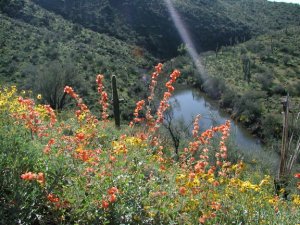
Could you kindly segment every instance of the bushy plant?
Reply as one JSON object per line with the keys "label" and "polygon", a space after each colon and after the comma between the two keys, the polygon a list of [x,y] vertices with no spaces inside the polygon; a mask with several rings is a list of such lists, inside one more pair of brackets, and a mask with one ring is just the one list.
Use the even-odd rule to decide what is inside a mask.
{"label": "bushy plant", "polygon": [[[14,130],[18,126],[23,133],[17,134],[27,142],[21,141],[23,148],[28,148],[28,154],[15,163],[1,168],[1,179],[7,179],[7,173],[13,173],[15,180],[20,184],[19,191],[13,189],[1,198],[1,203],[10,204],[7,199],[14,199],[15,193],[24,193],[16,199],[33,204],[22,204],[18,215],[29,215],[20,217],[18,223],[25,224],[189,224],[214,224],[251,223],[264,224],[268,222],[295,224],[300,215],[299,207],[300,197],[295,191],[288,202],[274,194],[271,176],[247,173],[246,165],[242,162],[232,163],[227,160],[228,152],[226,143],[230,130],[230,122],[211,128],[199,134],[199,115],[195,120],[191,141],[186,148],[180,149],[177,162],[170,155],[170,146],[164,145],[159,131],[164,119],[164,113],[169,107],[169,100],[174,90],[174,83],[180,75],[179,70],[174,70],[165,86],[166,89],[154,115],[151,106],[154,102],[157,79],[162,69],[162,63],[155,67],[150,84],[150,93],[147,99],[138,101],[133,114],[134,118],[128,127],[123,125],[122,129],[115,129],[107,117],[108,99],[103,84],[103,76],[97,76],[97,81],[102,113],[97,116],[92,113],[71,87],[66,86],[64,90],[76,103],[77,108],[72,116],[62,121],[57,121],[56,115],[50,107],[36,105],[31,98],[12,96],[11,101],[18,106],[16,110],[6,103],[4,107],[6,112],[1,111],[1,123],[12,116],[15,121],[8,125]],[[4,224],[12,224],[15,220],[2,218]],[[5,152],[1,150],[1,159],[5,157]],[[16,171],[12,165],[22,166]],[[4,182],[3,186],[6,191],[9,185]]]}

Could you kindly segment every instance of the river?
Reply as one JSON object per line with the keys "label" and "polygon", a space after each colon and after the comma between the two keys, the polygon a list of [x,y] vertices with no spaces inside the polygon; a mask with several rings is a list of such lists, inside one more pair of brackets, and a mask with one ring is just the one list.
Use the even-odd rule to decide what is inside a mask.
{"label": "river", "polygon": [[178,121],[183,120],[184,124],[186,125],[190,124],[197,114],[201,114],[201,118],[199,124],[201,132],[212,126],[223,124],[227,120],[231,120],[231,138],[238,147],[243,150],[261,150],[262,146],[259,139],[253,136],[243,127],[238,123],[230,118],[230,115],[218,107],[218,103],[210,99],[204,93],[192,88],[186,88],[182,89],[177,89],[174,94],[170,101],[175,107],[173,107],[174,118]]}

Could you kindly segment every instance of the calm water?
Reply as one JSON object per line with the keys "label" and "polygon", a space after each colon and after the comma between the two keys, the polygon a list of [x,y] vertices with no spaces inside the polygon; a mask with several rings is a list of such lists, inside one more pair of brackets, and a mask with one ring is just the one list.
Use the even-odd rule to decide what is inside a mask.
{"label": "calm water", "polygon": [[191,123],[193,119],[198,113],[202,116],[199,123],[201,131],[203,131],[208,128],[212,126],[223,124],[227,120],[231,120],[231,136],[234,141],[241,149],[248,150],[260,150],[262,147],[258,138],[253,137],[247,130],[237,123],[231,119],[229,115],[221,110],[219,108],[217,103],[209,99],[205,94],[194,89],[184,89],[176,91],[170,101],[174,104],[173,110],[174,116],[178,121],[183,120],[186,125]]}

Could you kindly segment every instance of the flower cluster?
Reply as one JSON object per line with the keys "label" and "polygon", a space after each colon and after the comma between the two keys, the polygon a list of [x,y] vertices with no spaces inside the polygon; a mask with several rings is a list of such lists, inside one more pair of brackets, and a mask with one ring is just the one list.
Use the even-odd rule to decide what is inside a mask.
{"label": "flower cluster", "polygon": [[45,183],[45,178],[44,173],[41,172],[37,174],[36,173],[28,172],[23,174],[22,173],[21,178],[24,180],[31,181],[35,180],[42,185],[46,184]]}
{"label": "flower cluster", "polygon": [[116,202],[117,198],[117,193],[118,195],[119,191],[116,187],[110,187],[112,188],[108,189],[107,194],[108,194],[107,196],[103,196],[102,203],[102,208],[107,209],[109,206],[111,204],[115,202]]}
{"label": "flower cluster", "polygon": [[99,101],[99,102],[102,107],[102,119],[105,121],[107,121],[108,115],[107,110],[108,112],[108,96],[107,92],[103,90],[104,88],[103,82],[104,78],[104,76],[100,74],[96,76],[96,82],[98,86],[97,90],[101,97]]}
{"label": "flower cluster", "polygon": [[136,107],[134,111],[134,117],[133,121],[130,122],[129,126],[132,127],[133,127],[134,123],[137,123],[142,121],[144,119],[140,118],[139,117],[139,111],[141,111],[142,110],[145,103],[145,101],[144,100],[140,100],[142,101],[138,101],[136,104]]}
{"label": "flower cluster", "polygon": [[[227,141],[230,129],[230,121],[218,126],[212,127],[201,133],[199,129],[200,114],[195,118],[191,141],[186,148],[179,148],[178,154],[179,158],[174,158],[167,139],[161,137],[158,129],[163,121],[165,112],[169,106],[168,102],[174,90],[174,83],[181,73],[176,70],[170,75],[170,79],[166,84],[167,90],[164,94],[158,108],[158,113],[151,115],[150,104],[154,97],[154,90],[157,83],[157,78],[162,70],[162,64],[158,64],[155,68],[150,86],[150,95],[146,101],[139,101],[134,112],[134,118],[131,124],[146,121],[141,128],[117,130],[113,126],[106,114],[102,114],[102,119],[107,120],[104,128],[71,87],[65,87],[65,92],[75,99],[79,108],[72,117],[58,124],[54,111],[47,106],[43,107],[45,112],[37,110],[32,101],[20,98],[19,110],[12,111],[20,117],[25,113],[24,121],[39,119],[38,130],[46,128],[49,136],[32,142],[37,146],[45,145],[44,154],[38,154],[41,159],[37,164],[47,175],[47,183],[44,173],[38,173],[28,172],[21,175],[22,179],[28,181],[37,181],[44,194],[45,205],[53,217],[64,218],[64,223],[105,224],[113,223],[120,224],[167,224],[171,222],[178,224],[236,224],[241,222],[248,223],[263,223],[276,219],[283,221],[284,213],[290,210],[296,218],[299,214],[299,194],[291,195],[290,201],[286,203],[280,196],[274,196],[271,176],[253,175],[245,172],[245,164],[241,161],[235,164],[231,164],[228,159]],[[97,75],[98,92],[101,96],[100,103],[105,113],[107,109],[107,95],[103,88],[103,76]],[[147,104],[145,119],[140,115]],[[2,100],[0,91],[0,104],[9,106]],[[28,107],[36,111],[31,115]],[[28,182],[27,185],[34,185],[34,182]],[[46,118],[48,126],[44,126]],[[295,179],[300,177],[297,172]],[[40,115],[45,113],[47,117]]]}

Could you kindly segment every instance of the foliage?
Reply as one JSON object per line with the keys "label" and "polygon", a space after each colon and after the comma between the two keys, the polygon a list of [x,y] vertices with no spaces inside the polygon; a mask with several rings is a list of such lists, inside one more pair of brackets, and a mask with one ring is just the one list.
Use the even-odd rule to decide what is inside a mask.
{"label": "foliage", "polygon": [[[181,43],[181,39],[173,23],[170,18],[165,1],[155,0],[148,1],[146,0],[132,1],[128,0],[123,1],[109,0],[68,0],[64,1],[54,0],[50,2],[47,0],[35,0],[34,2],[49,10],[61,15],[74,23],[79,23],[85,27],[101,33],[105,33],[131,43],[135,43],[146,48],[153,54],[162,58],[169,57],[177,55],[177,48]],[[244,0],[240,1],[226,0],[211,1],[203,0],[187,0],[185,1],[173,1],[173,5],[186,25],[188,31],[194,39],[197,49],[202,51],[209,50],[214,50],[220,46],[231,45],[247,40],[255,35],[264,33],[273,30],[283,29],[288,25],[298,25],[299,17],[299,6],[295,5],[275,3],[259,0]]]}
{"label": "foliage", "polygon": [[[195,86],[199,86],[211,96],[220,98],[220,104],[231,112],[232,116],[243,122],[249,128],[254,131],[259,135],[271,139],[275,136],[279,135],[278,131],[266,132],[270,131],[270,127],[263,126],[262,123],[270,124],[270,115],[274,115],[274,124],[280,125],[283,121],[277,118],[282,110],[281,102],[281,98],[289,92],[291,97],[291,101],[296,108],[300,101],[300,96],[298,93],[300,61],[299,54],[299,44],[300,30],[298,26],[290,27],[284,30],[269,33],[233,47],[220,48],[217,57],[214,52],[206,52],[200,56],[206,71],[206,75],[205,79],[199,79],[199,74],[187,56],[180,56],[172,60],[172,64],[177,66],[184,71],[187,65],[182,66],[182,62],[189,63],[194,69],[195,73],[189,73],[193,78]],[[244,68],[243,56],[251,61],[250,67],[251,71],[251,83],[244,80],[245,71]],[[287,65],[286,58],[288,58],[291,64]],[[206,78],[209,82],[205,81]]]}
{"label": "foliage", "polygon": [[[10,134],[1,129],[1,179],[1,208],[8,217],[1,217],[3,223],[44,224],[50,222],[54,224],[207,224],[255,223],[264,225],[269,221],[279,224],[296,224],[300,215],[299,206],[299,194],[295,187],[287,202],[280,194],[275,196],[271,176],[249,171],[249,167],[242,162],[232,163],[227,160],[228,150],[226,144],[231,125],[228,121],[224,124],[211,128],[199,134],[198,116],[194,124],[193,137],[187,147],[178,151],[179,157],[177,162],[170,155],[170,146],[164,144],[159,132],[164,113],[168,107],[168,101],[174,90],[174,83],[180,75],[180,71],[174,70],[166,84],[166,90],[155,114],[151,111],[150,106],[155,96],[154,91],[163,66],[159,64],[152,75],[149,98],[137,102],[133,120],[129,127],[123,125],[121,129],[115,129],[112,122],[106,120],[100,121],[92,113],[72,88],[67,86],[64,90],[77,104],[78,109],[69,112],[64,120],[58,121],[54,112],[49,106],[36,105],[32,99],[26,97],[26,93],[19,97],[15,88],[1,90],[0,95],[0,123],[9,128]],[[97,81],[103,104],[103,77],[98,77]],[[17,140],[17,150],[13,147]],[[12,152],[5,150],[7,146]],[[143,110],[145,117],[141,116]]]}
{"label": "foliage", "polygon": [[[140,79],[140,69],[147,69],[154,59],[147,51],[137,46],[126,43],[115,38],[86,29],[79,25],[71,23],[61,17],[54,14],[40,7],[32,2],[26,0],[24,6],[18,15],[14,16],[0,13],[1,24],[0,29],[0,50],[1,54],[0,65],[0,79],[1,83],[9,83],[16,84],[25,88],[29,88],[37,94],[41,93],[46,101],[54,107],[55,103],[50,99],[49,87],[38,87],[37,81],[42,81],[51,80],[51,71],[57,73],[55,70],[61,70],[54,76],[67,77],[74,76],[75,79],[71,82],[62,82],[62,85],[72,85],[82,95],[87,96],[89,100],[96,98],[96,90],[92,88],[87,89],[86,87],[95,87],[93,74],[99,73],[108,74],[116,74],[119,79],[119,85],[124,87],[120,92],[121,98],[126,98],[129,92],[126,84],[132,85],[138,83]],[[127,107],[125,102],[123,107]]]}

